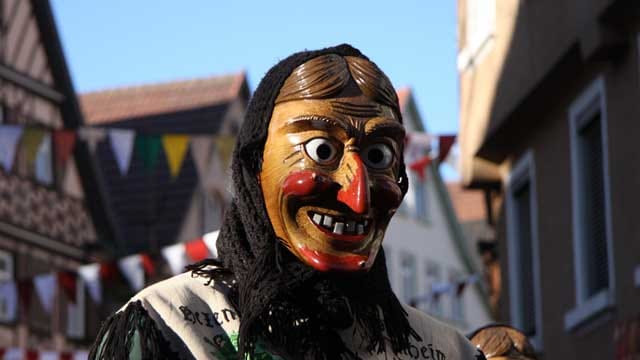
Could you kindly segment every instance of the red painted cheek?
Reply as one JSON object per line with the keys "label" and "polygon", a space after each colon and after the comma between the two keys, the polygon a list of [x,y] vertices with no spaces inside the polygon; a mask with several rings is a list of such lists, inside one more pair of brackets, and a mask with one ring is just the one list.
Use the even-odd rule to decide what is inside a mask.
{"label": "red painted cheek", "polygon": [[393,209],[397,209],[400,205],[403,197],[402,192],[400,188],[396,182],[390,180],[380,179],[375,182],[372,194],[374,194],[374,200],[376,204],[375,207],[384,207],[390,210]]}
{"label": "red painted cheek", "polygon": [[309,170],[301,170],[289,174],[283,183],[283,194],[286,196],[308,196],[325,190],[331,186],[331,181],[326,177],[319,174],[315,171]]}

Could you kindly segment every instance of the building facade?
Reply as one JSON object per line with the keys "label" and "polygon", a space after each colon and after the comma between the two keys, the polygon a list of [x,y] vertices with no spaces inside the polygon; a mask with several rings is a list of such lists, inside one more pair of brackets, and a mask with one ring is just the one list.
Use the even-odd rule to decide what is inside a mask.
{"label": "building facade", "polygon": [[[474,254],[467,245],[464,231],[457,219],[447,188],[440,175],[436,161],[426,166],[422,175],[411,169],[407,170],[409,178],[409,189],[398,212],[393,218],[387,230],[384,245],[392,287],[400,299],[456,327],[463,332],[471,331],[492,322],[485,293],[481,285],[480,268]],[[399,97],[403,119],[409,138],[422,139],[422,145],[417,154],[410,153],[417,147],[409,146],[405,150],[405,160],[407,166],[421,156],[430,152],[430,136],[425,131],[409,88],[399,90]]]}
{"label": "building facade", "polygon": [[[64,156],[60,139],[69,139],[83,122],[62,51],[51,9],[47,1],[4,0],[0,4],[0,124],[2,134],[0,157],[3,161],[0,170],[0,300],[0,349],[14,348],[73,352],[87,347],[100,320],[92,310],[95,305],[86,297],[83,282],[68,277],[74,295],[49,288],[50,302],[45,304],[36,293],[34,279],[43,275],[71,272],[89,260],[100,240],[112,236],[111,223],[103,208],[104,200],[100,179],[94,174],[95,166],[84,144],[68,147]],[[49,284],[55,283],[55,278],[39,278]],[[11,145],[9,138],[20,141]]]}
{"label": "building facade", "polygon": [[484,189],[488,197],[487,208],[494,219],[503,282],[499,309],[500,319],[526,332],[544,359],[619,359],[637,349],[638,339],[634,340],[622,329],[637,318],[640,308],[639,270],[640,258],[640,224],[634,218],[640,207],[638,202],[640,170],[635,159],[640,153],[636,144],[640,131],[640,123],[634,120],[640,113],[640,4],[636,1],[609,0],[589,1],[573,0],[553,1],[459,0],[458,26],[459,32],[460,131],[463,181],[467,187]]}

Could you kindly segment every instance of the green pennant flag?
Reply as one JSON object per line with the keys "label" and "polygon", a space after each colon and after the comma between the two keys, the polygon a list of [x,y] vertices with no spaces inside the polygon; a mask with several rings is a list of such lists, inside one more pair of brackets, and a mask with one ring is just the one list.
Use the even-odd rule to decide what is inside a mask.
{"label": "green pennant flag", "polygon": [[156,135],[146,135],[138,134],[136,138],[136,151],[140,156],[147,171],[151,171],[155,169],[158,161],[158,156],[162,148],[162,144],[160,136]]}
{"label": "green pennant flag", "polygon": [[45,131],[37,128],[27,127],[23,133],[22,142],[22,148],[24,152],[26,161],[26,167],[30,173],[34,173],[35,169],[35,163],[39,148],[43,140],[45,135]]}

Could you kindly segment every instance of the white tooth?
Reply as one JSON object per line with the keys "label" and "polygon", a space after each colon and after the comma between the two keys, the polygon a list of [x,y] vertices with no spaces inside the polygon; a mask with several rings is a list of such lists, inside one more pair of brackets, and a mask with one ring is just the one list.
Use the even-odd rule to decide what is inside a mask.
{"label": "white tooth", "polygon": [[354,233],[356,229],[355,226],[356,225],[355,221],[348,221],[346,224],[346,226],[345,231],[348,233]]}
{"label": "white tooth", "polygon": [[330,216],[326,215],[324,216],[323,225],[326,227],[331,228],[333,224],[333,218]]}
{"label": "white tooth", "polygon": [[320,225],[322,222],[322,215],[316,213],[316,214],[313,215],[313,222],[316,224]]}
{"label": "white tooth", "polygon": [[360,235],[364,233],[364,228],[363,224],[357,224],[357,234]]}
{"label": "white tooth", "polygon": [[344,223],[340,222],[336,222],[334,226],[333,231],[334,233],[342,235],[344,230]]}
{"label": "white tooth", "polygon": [[368,224],[368,220],[364,220],[364,226],[365,228]]}

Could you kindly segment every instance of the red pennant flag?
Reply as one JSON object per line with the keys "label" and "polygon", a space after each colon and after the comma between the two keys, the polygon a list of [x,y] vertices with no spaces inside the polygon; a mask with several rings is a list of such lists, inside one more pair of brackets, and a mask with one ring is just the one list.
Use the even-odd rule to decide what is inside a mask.
{"label": "red pennant flag", "polygon": [[59,359],[62,360],[72,360],[73,358],[73,354],[69,352],[61,352],[60,355]]}
{"label": "red pennant flag", "polygon": [[116,277],[117,271],[117,266],[115,263],[111,262],[102,262],[104,263],[100,263],[100,278],[103,280],[108,280],[106,281],[112,280]]}
{"label": "red pennant flag", "polygon": [[73,151],[75,145],[76,139],[76,133],[73,131],[64,130],[60,130],[53,133],[53,137],[55,152],[56,164],[61,167],[65,165],[70,155]]}
{"label": "red pennant flag", "polygon": [[68,271],[58,272],[58,283],[65,293],[70,302],[75,304],[76,300],[77,284],[77,277],[76,273]]}
{"label": "red pennant flag", "polygon": [[18,289],[19,299],[20,303],[25,310],[28,311],[30,307],[33,290],[33,284],[32,279],[26,279],[18,281]]}
{"label": "red pennant flag", "polygon": [[25,360],[38,360],[38,352],[35,350],[27,350],[26,353]]}
{"label": "red pennant flag", "polygon": [[185,250],[188,257],[192,260],[197,262],[198,261],[206,259],[208,255],[208,249],[205,243],[202,238],[195,240],[185,243]]}
{"label": "red pennant flag", "polygon": [[6,352],[6,348],[0,348],[0,359],[4,359],[4,356]]}
{"label": "red pennant flag", "polygon": [[439,138],[439,145],[438,164],[442,163],[446,158],[455,140],[456,135],[440,135]]}
{"label": "red pennant flag", "polygon": [[147,254],[140,254],[142,265],[146,274],[150,277],[154,276],[156,272],[155,265],[152,260],[150,256]]}
{"label": "red pennant flag", "polygon": [[416,161],[409,165],[409,168],[417,173],[422,182],[425,178],[425,168],[432,162],[432,158],[427,155],[422,158]]}

